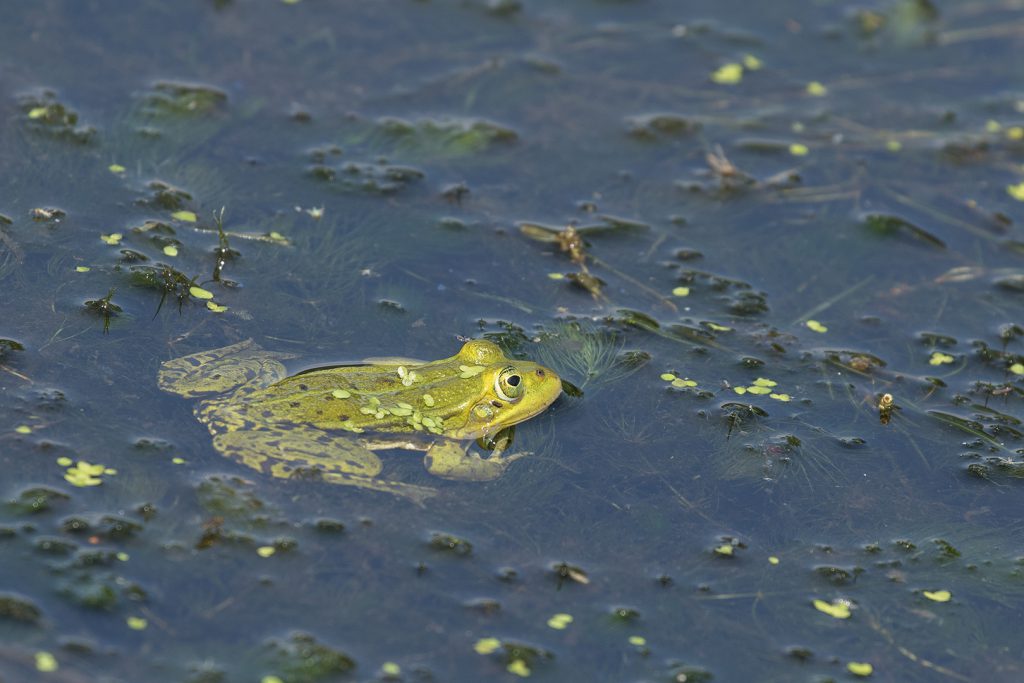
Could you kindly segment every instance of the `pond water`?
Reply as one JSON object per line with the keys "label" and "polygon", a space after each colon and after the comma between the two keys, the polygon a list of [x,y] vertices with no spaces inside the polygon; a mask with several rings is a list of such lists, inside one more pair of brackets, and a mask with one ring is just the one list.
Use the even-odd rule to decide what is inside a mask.
{"label": "pond water", "polygon": [[[644,0],[381,0],[374,2],[243,0],[114,3],[53,0],[7,6],[0,34],[0,681],[112,681],[629,681],[1024,680],[1024,591],[1024,233],[1024,10],[1018,1],[735,2]],[[516,428],[512,450],[527,453],[494,482],[452,482],[429,475],[415,452],[382,452],[386,477],[437,491],[425,503],[308,477],[276,478],[219,455],[189,400],[159,390],[161,362],[249,339],[286,356],[288,372],[382,356],[445,359],[472,337],[557,370],[568,389],[552,407]]]}

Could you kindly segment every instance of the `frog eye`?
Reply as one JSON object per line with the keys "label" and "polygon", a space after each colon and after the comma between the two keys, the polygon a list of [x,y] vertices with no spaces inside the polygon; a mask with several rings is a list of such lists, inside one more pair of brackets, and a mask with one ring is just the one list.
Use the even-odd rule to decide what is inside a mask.
{"label": "frog eye", "polygon": [[522,377],[515,367],[509,366],[502,369],[498,374],[495,381],[495,392],[500,399],[509,402],[516,401],[523,396],[524,389]]}

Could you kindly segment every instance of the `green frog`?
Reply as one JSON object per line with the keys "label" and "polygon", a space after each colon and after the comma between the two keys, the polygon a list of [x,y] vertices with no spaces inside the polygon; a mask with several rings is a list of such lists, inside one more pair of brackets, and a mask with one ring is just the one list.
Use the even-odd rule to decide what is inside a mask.
{"label": "green frog", "polygon": [[[424,463],[428,472],[446,479],[484,481],[499,478],[509,464],[527,453],[504,453],[512,441],[509,427],[538,415],[562,393],[560,376],[537,363],[508,359],[497,345],[485,340],[468,340],[454,357],[428,362],[397,358],[368,359],[362,363],[310,370],[289,377],[282,362],[295,355],[269,351],[249,340],[163,362],[158,377],[160,389],[183,396],[202,398],[193,412],[212,434],[215,450],[248,466],[277,477],[315,476],[329,482],[388,492],[420,502],[435,493],[435,489],[378,478],[383,466],[374,451],[388,449],[425,450]],[[485,457],[469,449],[475,439],[493,450]]]}

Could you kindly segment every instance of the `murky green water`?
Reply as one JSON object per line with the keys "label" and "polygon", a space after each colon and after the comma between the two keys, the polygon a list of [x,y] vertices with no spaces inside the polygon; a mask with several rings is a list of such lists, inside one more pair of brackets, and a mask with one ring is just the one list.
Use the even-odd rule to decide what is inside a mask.
{"label": "murky green water", "polygon": [[[248,1],[85,3],[68,1],[10,4],[0,30],[0,502],[0,681],[460,681],[532,679],[554,681],[1020,680],[1023,676],[1024,512],[1024,329],[1024,80],[1019,67],[1024,15],[1017,2],[743,2],[406,0],[355,3]],[[155,381],[161,361],[246,339],[295,356],[291,371],[374,356],[446,357],[479,336],[552,367],[581,391],[517,429],[515,448],[533,452],[493,483],[453,483],[430,477],[415,454],[385,453],[387,476],[440,491],[422,507],[382,493],[266,476],[219,456],[187,400],[161,393]]]}

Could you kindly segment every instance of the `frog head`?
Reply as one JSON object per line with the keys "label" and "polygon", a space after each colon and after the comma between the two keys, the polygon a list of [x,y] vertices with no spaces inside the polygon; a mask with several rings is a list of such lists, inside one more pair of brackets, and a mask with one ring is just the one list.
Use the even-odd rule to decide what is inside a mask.
{"label": "frog head", "polygon": [[473,439],[490,436],[505,428],[527,420],[539,414],[557,399],[562,390],[560,377],[550,369],[533,362],[507,359],[495,344],[484,341],[471,341],[465,345],[459,355],[459,360],[471,360],[478,365],[482,365],[486,368],[472,379],[480,383],[474,393],[477,398],[464,413],[465,423],[460,425],[454,420],[448,420],[445,435],[457,439]]}

